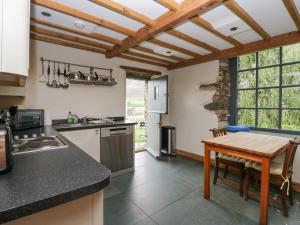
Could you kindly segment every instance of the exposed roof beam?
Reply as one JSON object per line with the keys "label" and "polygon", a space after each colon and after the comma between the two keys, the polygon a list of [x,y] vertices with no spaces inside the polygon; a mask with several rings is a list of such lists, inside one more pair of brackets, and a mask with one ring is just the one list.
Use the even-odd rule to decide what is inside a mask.
{"label": "exposed roof beam", "polygon": [[178,10],[180,6],[176,1],[172,0],[154,0],[158,3],[167,8],[171,10],[176,11]]}
{"label": "exposed roof beam", "polygon": [[212,52],[218,52],[220,51],[216,48],[203,42],[188,35],[175,29],[170,29],[172,30],[167,31],[167,33],[178,38],[188,42],[202,48]]}
{"label": "exposed roof beam", "polygon": [[172,65],[167,68],[171,70],[179,68],[189,66],[206,62],[216,60],[222,58],[228,58],[235,57],[241,55],[258,51],[286,45],[300,42],[300,32],[295,31],[297,32],[291,32],[276,36],[269,40],[261,40],[257,41],[247,44],[244,45],[242,49],[240,49],[236,47],[224,50],[217,54],[215,53],[207,55],[193,59],[187,60],[184,62],[180,62]]}
{"label": "exposed roof beam", "polygon": [[[55,28],[59,30],[61,30],[81,35],[98,40],[103,41],[114,44],[121,44],[121,40],[116,39],[102,34],[96,33],[90,33],[71,28],[70,28],[43,20],[35,18],[31,18],[31,21],[40,24]],[[157,56],[165,58],[170,59],[177,61],[183,61],[184,59],[179,57],[173,56],[167,56],[160,54],[156,53],[151,49],[140,46],[135,46],[134,48],[140,51],[146,52]]]}
{"label": "exposed roof beam", "polygon": [[31,18],[31,22],[32,21],[36,23],[44,25],[55,28],[61,30],[69,32],[76,34],[82,35],[87,37],[92,38],[110,43],[115,44],[120,44],[121,42],[121,40],[116,39],[102,34],[96,33],[90,33],[86,32],[76,29],[70,28],[57,24],[49,22],[48,21],[35,18]]}
{"label": "exposed roof beam", "polygon": [[157,39],[150,39],[152,40],[148,40],[148,42],[167,48],[177,51],[190,56],[195,57],[200,57],[201,55],[197,53],[182,48],[165,42]]}
{"label": "exposed roof beam", "polygon": [[105,50],[103,50],[91,47],[79,45],[77,44],[65,41],[54,38],[41,35],[33,33],[30,34],[31,39],[37,40],[50,43],[64,46],[79,49],[94,52],[102,54],[105,54]]}
{"label": "exposed roof beam", "polygon": [[[100,49],[87,46],[85,46],[70,42],[54,38],[46,36],[33,33],[30,34],[31,39],[32,39],[45,42],[59,45],[74,48],[84,50],[101,54],[105,54],[105,50],[102,50]],[[159,66],[164,67],[166,67],[166,65],[164,64],[154,62],[133,57],[126,55],[120,55],[119,58],[122,58],[133,61],[140,62],[147,64]]]}
{"label": "exposed roof beam", "polygon": [[297,27],[298,31],[300,31],[300,16],[296,6],[294,0],[283,0],[283,2],[285,6],[288,11],[294,22]]}
{"label": "exposed roof beam", "polygon": [[246,23],[256,32],[264,39],[267,40],[271,39],[271,37],[256,21],[241,7],[238,3],[233,0],[228,0],[224,2],[224,3],[226,7],[239,17]]}
{"label": "exposed roof beam", "polygon": [[175,61],[184,61],[185,59],[180,57],[171,55],[172,56],[168,56],[161,54],[157,53],[153,50],[152,49],[141,46],[136,46],[132,48],[151,54],[161,57],[167,58]]}
{"label": "exposed roof beam", "polygon": [[146,60],[139,58],[133,57],[126,54],[122,54],[116,57],[120,58],[127,59],[127,60],[140,62],[144,63],[158,66],[163,67],[167,67],[167,65],[165,64],[160,63]]}
{"label": "exposed roof beam", "polygon": [[32,3],[51,9],[71,16],[90,22],[95,24],[115,31],[129,36],[135,36],[135,31],[126,28],[119,25],[106,20],[100,18],[83,12],[68,6],[49,0],[32,0]]}
{"label": "exposed roof beam", "polygon": [[85,39],[75,36],[64,33],[58,32],[51,30],[49,30],[31,25],[30,28],[33,32],[41,34],[46,35],[57,38],[62,39],[69,41],[75,42],[87,45],[91,45],[91,46],[103,49],[110,49],[113,47],[108,45],[107,45],[97,42]]}
{"label": "exposed roof beam", "polygon": [[110,58],[116,56],[141,42],[148,40],[157,34],[164,31],[168,30],[173,27],[182,22],[198,14],[198,13],[202,13],[217,6],[223,2],[220,0],[197,0],[199,1],[191,0],[185,0],[180,6],[180,10],[173,12],[170,11],[160,17],[156,20],[154,22],[153,26],[151,27],[146,26],[142,28],[136,33],[135,37],[129,37],[125,39],[121,45],[117,45],[111,50],[107,52],[106,57]]}
{"label": "exposed roof beam", "polygon": [[129,50],[128,49],[125,53],[130,55],[135,56],[142,58],[148,59],[154,61],[160,62],[168,64],[174,64],[175,62],[164,59],[159,58],[155,57],[145,54],[144,54],[137,52]]}
{"label": "exposed roof beam", "polygon": [[155,75],[160,75],[162,74],[161,71],[157,71],[145,69],[140,68],[136,67],[126,66],[122,65],[119,67],[129,72],[138,73],[148,75],[150,76]]}
{"label": "exposed roof beam", "polygon": [[220,38],[227,42],[228,42],[237,47],[241,48],[242,46],[242,44],[240,42],[229,36],[228,37],[224,35],[215,29],[209,22],[202,18],[198,16],[191,19],[189,20],[192,22],[196,25],[197,25],[202,28],[206,30]]}
{"label": "exposed roof beam", "polygon": [[114,11],[125,16],[144,24],[151,26],[153,25],[153,20],[146,16],[138,12],[133,10],[114,1],[110,0],[90,0],[90,1],[109,9]]}

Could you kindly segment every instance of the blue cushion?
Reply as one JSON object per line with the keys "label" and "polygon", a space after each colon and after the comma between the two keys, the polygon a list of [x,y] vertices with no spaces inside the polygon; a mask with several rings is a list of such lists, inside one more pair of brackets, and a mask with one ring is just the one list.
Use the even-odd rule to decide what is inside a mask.
{"label": "blue cushion", "polygon": [[246,132],[250,131],[250,128],[247,126],[227,126],[226,129],[227,131],[232,132],[237,132],[242,131]]}

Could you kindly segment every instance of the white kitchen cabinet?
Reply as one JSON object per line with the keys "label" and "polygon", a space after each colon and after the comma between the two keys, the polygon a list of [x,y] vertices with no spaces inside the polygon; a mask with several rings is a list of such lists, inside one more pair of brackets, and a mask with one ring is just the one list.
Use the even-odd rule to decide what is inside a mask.
{"label": "white kitchen cabinet", "polygon": [[84,129],[80,130],[66,131],[60,132],[61,134],[69,140],[92,157],[97,161],[100,162],[100,128],[96,129]]}
{"label": "white kitchen cabinet", "polygon": [[29,62],[29,47],[30,19],[30,0],[1,0],[0,3],[0,41],[1,45],[0,46],[1,50],[0,55],[0,72],[4,73],[15,74],[21,75],[28,76]]}

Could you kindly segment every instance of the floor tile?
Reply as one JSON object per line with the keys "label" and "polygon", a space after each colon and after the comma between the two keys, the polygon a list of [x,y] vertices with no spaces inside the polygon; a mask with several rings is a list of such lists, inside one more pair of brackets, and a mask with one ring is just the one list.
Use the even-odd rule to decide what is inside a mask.
{"label": "floor tile", "polygon": [[104,225],[133,225],[143,220],[143,219],[147,217],[147,215],[140,209],[138,207],[123,196],[122,195],[118,195],[104,200]]}

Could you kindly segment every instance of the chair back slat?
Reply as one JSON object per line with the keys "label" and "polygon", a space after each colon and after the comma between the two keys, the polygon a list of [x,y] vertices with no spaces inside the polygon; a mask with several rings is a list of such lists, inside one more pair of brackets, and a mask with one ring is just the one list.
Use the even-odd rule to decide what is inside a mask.
{"label": "chair back slat", "polygon": [[285,175],[285,176],[293,170],[293,165],[295,156],[298,146],[299,144],[300,146],[300,138],[298,137],[297,137],[292,140],[290,140],[290,142],[286,148],[284,163],[283,168],[283,175]]}
{"label": "chair back slat", "polygon": [[214,128],[209,131],[212,131],[214,137],[217,137],[227,135],[227,130],[224,128]]}

